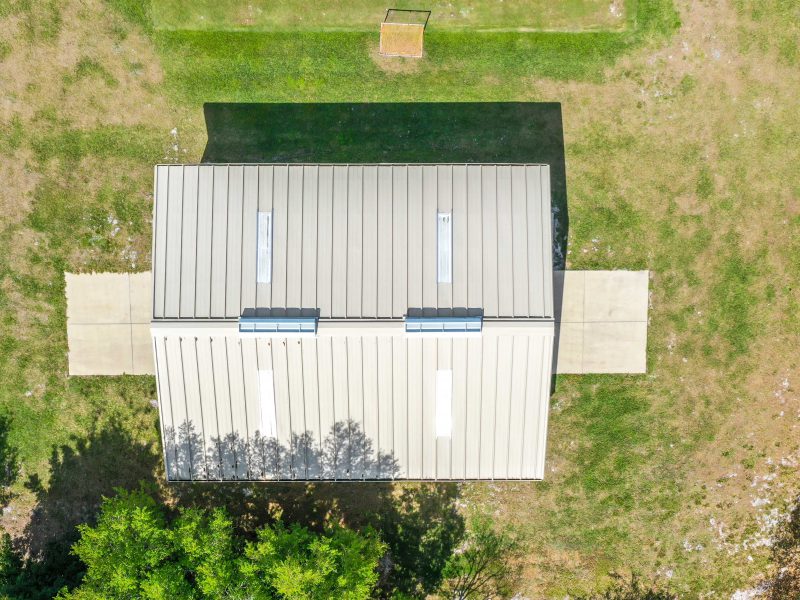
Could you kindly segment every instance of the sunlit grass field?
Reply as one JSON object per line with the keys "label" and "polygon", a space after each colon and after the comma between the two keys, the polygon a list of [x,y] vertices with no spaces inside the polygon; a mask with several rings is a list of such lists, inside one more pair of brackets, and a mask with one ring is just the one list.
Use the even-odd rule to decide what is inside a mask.
{"label": "sunlit grass field", "polygon": [[[385,59],[377,55],[377,31],[282,31],[176,30],[155,27],[147,5],[129,0],[55,1],[0,0],[0,247],[0,412],[12,418],[11,440],[19,446],[23,472],[1,525],[16,536],[55,538],[90,516],[99,494],[146,479],[161,481],[154,379],[150,377],[68,379],[63,271],[148,270],[153,163],[201,161],[207,142],[204,106],[208,102],[267,103],[503,101],[560,103],[565,148],[568,269],[650,269],[651,300],[647,375],[559,377],[551,403],[548,470],[545,482],[468,484],[460,490],[465,509],[487,511],[518,529],[529,544],[522,595],[557,598],[602,584],[610,571],[632,571],[659,578],[685,597],[728,598],[734,590],[754,585],[768,565],[771,511],[781,514],[796,492],[800,403],[796,394],[800,332],[800,128],[797,120],[799,7],[783,0],[693,2],[654,0],[625,3],[625,28],[578,33],[472,32],[456,25],[429,29],[422,60]],[[283,127],[279,145],[270,135],[275,124],[252,123],[256,148],[279,161],[314,155],[323,138],[331,156],[390,155],[393,147],[426,161],[438,151],[540,152],[540,128],[489,112],[485,129],[476,118],[439,120],[433,137],[426,115],[397,109],[385,129],[358,127],[342,117],[323,132]],[[38,507],[48,507],[47,518],[30,519]]]}

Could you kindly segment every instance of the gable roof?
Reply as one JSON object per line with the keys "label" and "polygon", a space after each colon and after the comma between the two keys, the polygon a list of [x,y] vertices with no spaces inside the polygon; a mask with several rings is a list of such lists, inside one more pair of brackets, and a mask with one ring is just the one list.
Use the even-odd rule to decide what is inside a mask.
{"label": "gable roof", "polygon": [[[554,337],[549,167],[538,165],[164,165],[156,167],[153,263],[153,340],[167,479],[172,480],[540,479],[543,475]],[[240,330],[240,316],[318,315],[317,332],[304,337]],[[406,333],[405,316],[463,316],[482,315],[480,332]],[[451,222],[452,277],[438,277],[440,213]],[[269,252],[257,240],[268,230]],[[269,270],[263,270],[263,256],[270,256]],[[270,283],[259,283],[269,271]]]}
{"label": "gable roof", "polygon": [[[329,331],[323,325],[315,338],[241,338],[235,325],[211,324],[182,328],[182,335],[155,325],[153,330],[167,476],[170,481],[209,480],[539,479],[543,478],[553,341],[553,323],[529,324],[487,323],[480,337],[427,337],[404,335],[402,328],[389,323],[382,329],[365,330],[353,322],[342,325],[347,331]],[[449,436],[437,431],[437,374],[443,371],[452,383],[451,415]]]}
{"label": "gable roof", "polygon": [[[320,318],[403,318],[410,310],[449,311],[456,309],[480,310],[485,318],[552,318],[552,265],[549,167],[545,165],[233,165],[158,165],[155,172],[153,271],[154,279],[154,319],[234,319],[244,314],[278,309],[319,311]],[[452,213],[453,283],[437,283],[437,212]],[[257,212],[272,212],[272,283],[257,283]]]}

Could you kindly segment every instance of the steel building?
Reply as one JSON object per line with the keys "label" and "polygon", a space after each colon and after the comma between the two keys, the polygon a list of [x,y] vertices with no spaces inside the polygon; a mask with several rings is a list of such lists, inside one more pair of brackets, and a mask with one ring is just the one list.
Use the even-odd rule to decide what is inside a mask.
{"label": "steel building", "polygon": [[407,164],[345,165],[203,165],[158,165],[155,170],[152,329],[165,460],[169,480],[245,480],[538,479],[543,477],[554,335],[550,184],[547,165],[429,165]]}

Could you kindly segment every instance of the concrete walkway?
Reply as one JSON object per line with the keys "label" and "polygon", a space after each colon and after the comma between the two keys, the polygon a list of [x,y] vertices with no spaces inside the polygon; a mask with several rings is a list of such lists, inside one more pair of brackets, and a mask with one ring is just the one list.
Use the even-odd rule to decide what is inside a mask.
{"label": "concrete walkway", "polygon": [[561,374],[616,373],[646,373],[646,352],[649,294],[648,289],[649,271],[556,271],[554,275],[554,294],[556,326],[556,343],[555,372]]}
{"label": "concrete walkway", "polygon": [[65,274],[67,303],[67,326],[69,350],[69,375],[81,375],[154,374],[150,321],[152,317],[151,273],[137,273]]}
{"label": "concrete walkway", "polygon": [[[558,271],[554,275],[554,294],[556,325],[555,373],[563,374],[616,373],[644,373],[646,369],[646,355],[649,273],[644,271]],[[151,273],[121,274],[98,274],[66,274],[67,318],[70,375],[154,374],[154,367],[150,332],[151,310]]]}

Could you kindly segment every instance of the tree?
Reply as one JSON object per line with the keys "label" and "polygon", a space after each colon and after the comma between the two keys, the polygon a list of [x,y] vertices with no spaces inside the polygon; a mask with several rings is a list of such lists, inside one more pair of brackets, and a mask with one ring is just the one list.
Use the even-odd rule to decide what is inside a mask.
{"label": "tree", "polygon": [[73,551],[87,567],[83,583],[73,593],[63,593],[60,597],[84,600],[104,597],[117,598],[192,598],[192,587],[186,577],[185,558],[180,552],[176,536],[169,530],[161,507],[149,496],[142,492],[127,493],[121,490],[117,497],[104,499],[96,527],[84,524],[79,526],[80,539],[73,547]]}
{"label": "tree", "polygon": [[96,527],[81,524],[79,540],[72,549],[86,566],[86,574],[81,585],[71,592],[63,590],[59,597],[65,600],[91,600],[102,598],[191,599],[214,598],[266,600],[271,599],[300,600],[335,597],[350,600],[368,598],[377,581],[376,567],[386,548],[371,529],[360,533],[332,524],[319,534],[297,525],[287,527],[281,524],[259,528],[255,540],[247,541],[237,535],[230,517],[221,510],[184,509],[171,523],[166,517],[164,508],[144,492],[121,492],[114,498],[104,499]]}
{"label": "tree", "polygon": [[456,504],[457,487],[449,485],[423,485],[416,488],[405,488],[392,504],[379,516],[378,523],[382,538],[387,542],[389,550],[385,564],[386,578],[381,584],[383,596],[424,598],[438,589],[441,583],[443,569],[464,535],[464,522]]}
{"label": "tree", "polygon": [[507,531],[497,532],[491,519],[483,515],[474,519],[461,547],[455,551],[448,561],[443,573],[444,581],[442,588],[443,594],[456,600],[480,600],[511,595],[517,572],[514,566],[514,560],[519,557],[522,551],[522,546],[518,540]]}
{"label": "tree", "polygon": [[376,567],[386,548],[372,530],[360,534],[337,525],[328,527],[321,536],[297,525],[288,526],[278,525],[261,529],[256,542],[247,544],[242,570],[250,589],[259,591],[263,596],[296,600],[320,598],[337,598],[352,600],[369,597],[378,579]]}

